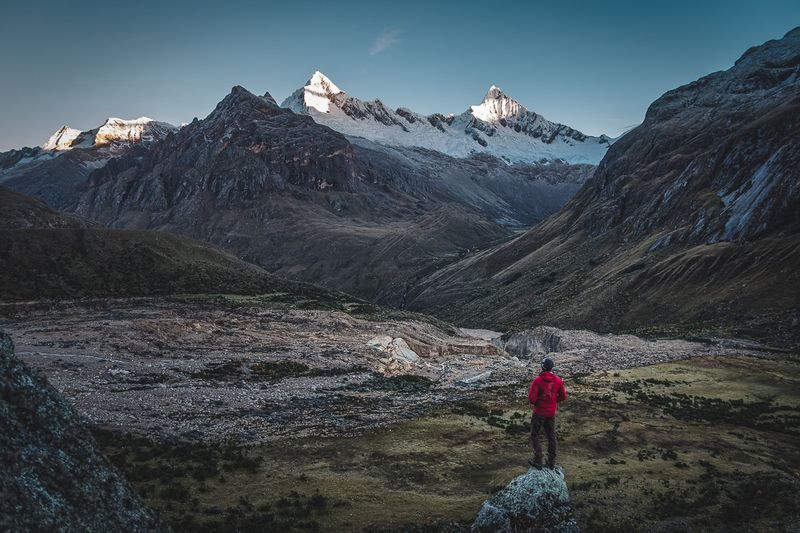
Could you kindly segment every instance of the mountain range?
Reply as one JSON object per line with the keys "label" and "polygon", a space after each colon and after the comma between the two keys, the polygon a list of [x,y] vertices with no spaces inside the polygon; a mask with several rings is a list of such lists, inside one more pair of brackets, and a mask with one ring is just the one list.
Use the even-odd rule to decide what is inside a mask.
{"label": "mountain range", "polygon": [[425,147],[456,157],[464,157],[477,153],[487,153],[509,162],[526,163],[555,160],[576,164],[598,164],[612,142],[605,134],[598,137],[588,136],[570,127],[550,121],[528,109],[495,86],[491,86],[480,104],[473,106],[459,115],[436,114],[425,116],[404,108],[392,110],[379,100],[363,101],[344,92],[322,73],[317,70],[305,85],[288,97],[281,105],[296,112],[310,115],[315,121],[345,134],[363,137],[386,145]]}
{"label": "mountain range", "polygon": [[[420,148],[435,151],[461,159],[486,154],[508,163],[537,164],[549,163],[597,165],[613,141],[606,136],[590,137],[566,125],[552,122],[526,108],[493,85],[481,103],[458,115],[434,114],[426,117],[404,108],[390,109],[379,100],[363,101],[344,93],[329,79],[317,70],[307,83],[284,101],[282,107],[311,116],[315,121],[346,135],[367,139],[386,146]],[[144,117],[130,120],[109,118],[99,127],[83,131],[65,125],[56,130],[41,147],[27,148],[0,153],[0,185],[44,199],[55,209],[72,209],[77,201],[79,190],[92,171],[103,166],[110,158],[122,155],[135,145],[153,143],[178,130],[174,125]]]}
{"label": "mountain range", "polygon": [[166,230],[214,243],[277,274],[332,287],[369,299],[401,305],[407,288],[422,274],[475,249],[509,238],[515,231],[545,218],[565,203],[595,168],[589,165],[569,165],[559,162],[509,165],[496,158],[480,154],[466,158],[454,158],[432,150],[388,146],[338,133],[306,116],[278,106],[269,94],[259,96],[236,86],[205,119],[195,121],[150,147],[137,147],[92,173],[76,211],[114,227]]}
{"label": "mountain range", "polygon": [[458,115],[423,115],[350,96],[319,72],[280,105],[267,93],[259,96],[237,86],[204,118],[178,128],[145,119],[109,122],[86,133],[62,127],[43,147],[0,153],[0,184],[43,200],[52,207],[116,228],[167,232],[216,245],[279,276],[316,283],[374,301],[421,310],[477,327],[516,328],[539,324],[664,334],[732,334],[797,342],[800,248],[797,170],[800,166],[800,28],[782,38],[750,49],[731,67],[665,93],[648,108],[644,122],[618,139],[591,137],[541,117],[493,86],[479,104]]}
{"label": "mountain range", "polygon": [[40,147],[26,148],[0,153],[0,184],[19,192],[40,198],[56,209],[70,209],[76,204],[80,188],[92,171],[105,165],[111,158],[123,154],[135,145],[152,143],[164,138],[178,128],[167,123],[155,121],[146,117],[131,120],[108,118],[101,126],[85,131],[81,131],[65,125],[60,128]]}

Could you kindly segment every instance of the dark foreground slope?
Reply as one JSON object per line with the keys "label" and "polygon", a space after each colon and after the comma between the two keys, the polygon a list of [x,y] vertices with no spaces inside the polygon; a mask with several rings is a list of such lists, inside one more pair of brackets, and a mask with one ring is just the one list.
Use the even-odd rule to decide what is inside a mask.
{"label": "dark foreground slope", "polygon": [[749,50],[730,68],[664,94],[650,106],[644,122],[613,145],[593,176],[560,212],[515,240],[466,259],[428,277],[410,297],[413,306],[451,318],[482,317],[472,322],[500,326],[544,323],[601,330],[651,329],[682,332],[721,328],[733,333],[796,342],[800,312],[800,190],[797,183],[800,170],[800,28],[780,39]]}
{"label": "dark foreground slope", "polygon": [[45,381],[32,373],[13,353],[13,343],[7,335],[0,332],[0,469],[0,531],[124,531],[139,532],[164,531],[169,529],[140,499],[125,480],[97,449],[95,441],[79,416],[60,394]]}
{"label": "dark foreground slope", "polygon": [[269,95],[258,96],[236,86],[205,119],[193,122],[162,141],[129,153],[93,173],[77,211],[113,227],[132,229],[158,229],[212,243],[281,276],[321,284],[366,298],[402,304],[406,289],[421,275],[468,252],[510,238],[514,232],[546,217],[564,204],[595,167],[588,165],[508,165],[488,156],[462,160],[425,150],[388,148],[360,139],[349,138],[303,116],[277,106]]}
{"label": "dark foreground slope", "polygon": [[37,200],[0,188],[0,300],[51,298],[114,297],[142,296],[181,293],[245,293],[250,294],[284,292],[298,298],[308,297],[336,299],[337,295],[323,289],[280,279],[267,273],[262,269],[201,243],[176,236],[149,231],[110,230],[84,218],[58,213]]}

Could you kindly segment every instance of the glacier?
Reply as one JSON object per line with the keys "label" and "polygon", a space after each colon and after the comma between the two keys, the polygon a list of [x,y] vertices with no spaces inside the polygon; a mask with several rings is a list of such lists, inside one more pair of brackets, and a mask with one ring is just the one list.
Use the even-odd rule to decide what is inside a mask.
{"label": "glacier", "polygon": [[534,163],[559,160],[571,164],[598,164],[613,141],[607,136],[589,136],[565,125],[552,122],[531,111],[494,85],[490,87],[481,103],[458,115],[433,114],[428,117],[405,108],[391,109],[379,100],[363,101],[347,94],[320,71],[316,71],[304,86],[293,92],[281,105],[295,112],[309,115],[317,122],[349,136],[362,137],[375,142],[392,146],[419,147],[438,151],[454,157],[464,158],[479,153],[487,153],[509,163]]}

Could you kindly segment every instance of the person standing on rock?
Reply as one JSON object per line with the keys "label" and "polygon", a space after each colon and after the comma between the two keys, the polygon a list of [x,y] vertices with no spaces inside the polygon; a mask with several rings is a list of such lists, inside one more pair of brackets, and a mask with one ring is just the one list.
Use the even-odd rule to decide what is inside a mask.
{"label": "person standing on rock", "polygon": [[528,462],[537,469],[542,469],[542,449],[539,437],[540,431],[544,428],[548,441],[548,455],[547,466],[551,469],[555,468],[557,445],[555,430],[555,417],[557,403],[565,400],[567,395],[563,380],[552,372],[555,363],[549,358],[545,358],[541,364],[542,371],[532,382],[529,390],[528,397],[532,409],[531,430],[531,437],[534,455]]}

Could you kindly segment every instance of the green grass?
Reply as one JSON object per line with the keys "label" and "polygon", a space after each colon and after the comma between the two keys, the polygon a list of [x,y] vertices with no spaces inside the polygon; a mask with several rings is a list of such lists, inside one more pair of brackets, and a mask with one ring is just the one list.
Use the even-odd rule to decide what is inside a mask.
{"label": "green grass", "polygon": [[[800,444],[797,410],[800,405],[800,364],[787,361],[738,358],[702,358],[617,372],[585,375],[566,379],[571,396],[558,413],[559,461],[566,469],[576,515],[585,531],[647,531],[659,525],[682,524],[682,528],[723,531],[749,527],[758,530],[789,524],[800,516],[799,500]],[[114,463],[120,466],[151,505],[158,509],[177,531],[276,530],[297,531],[390,530],[440,530],[447,524],[467,524],[485,499],[527,468],[529,411],[525,403],[526,383],[480,392],[473,400],[454,403],[414,419],[352,437],[293,439],[245,448],[228,445],[161,444],[102,432],[100,442]],[[399,380],[385,387],[426,387],[432,384]],[[759,513],[745,512],[757,504]]]}
{"label": "green grass", "polygon": [[0,293],[4,302],[51,299],[164,296],[173,301],[217,308],[235,308],[333,310],[345,312],[355,317],[374,321],[397,320],[419,320],[428,322],[446,331],[454,332],[452,325],[421,313],[385,308],[337,291],[310,284],[280,278],[209,245],[171,234],[151,231],[119,230],[92,227],[88,228],[64,228],[0,230]]}

